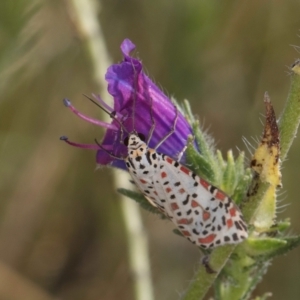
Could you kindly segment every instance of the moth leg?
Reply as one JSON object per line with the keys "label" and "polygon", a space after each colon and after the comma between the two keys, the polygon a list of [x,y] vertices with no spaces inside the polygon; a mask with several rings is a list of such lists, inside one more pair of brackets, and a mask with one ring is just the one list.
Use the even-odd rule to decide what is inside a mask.
{"label": "moth leg", "polygon": [[201,261],[206,270],[206,271],[208,274],[212,274],[217,273],[210,265],[209,260],[209,255],[205,255],[205,257],[204,255]]}
{"label": "moth leg", "polygon": [[181,159],[187,148],[188,144],[193,142],[195,139],[196,138],[192,135],[189,135],[188,138],[186,145],[184,147],[179,153],[176,160],[177,160],[179,163]]}

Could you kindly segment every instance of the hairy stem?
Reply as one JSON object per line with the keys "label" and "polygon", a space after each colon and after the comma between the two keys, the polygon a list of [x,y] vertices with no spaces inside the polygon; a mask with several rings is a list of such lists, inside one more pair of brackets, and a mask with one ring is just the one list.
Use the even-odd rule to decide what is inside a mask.
{"label": "hairy stem", "polygon": [[193,279],[188,289],[182,298],[182,300],[200,300],[204,297],[226,263],[227,260],[230,256],[236,245],[227,245],[222,247],[215,249],[211,255],[209,263],[211,267],[216,273],[210,274],[207,273],[205,267],[200,267]]}

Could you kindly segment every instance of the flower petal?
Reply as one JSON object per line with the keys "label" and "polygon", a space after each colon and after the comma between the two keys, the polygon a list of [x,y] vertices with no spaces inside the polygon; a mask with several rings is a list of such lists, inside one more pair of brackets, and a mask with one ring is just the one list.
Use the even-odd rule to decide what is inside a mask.
{"label": "flower petal", "polygon": [[[128,38],[122,42],[121,49],[125,58],[120,64],[115,64],[109,67],[105,77],[108,83],[108,92],[114,97],[114,109],[118,115],[123,117],[120,120],[127,132],[123,132],[124,137],[134,130],[147,136],[153,126],[155,127],[153,134],[149,143],[149,147],[153,148],[169,133],[173,126],[176,115],[176,109],[171,101],[150,79],[142,70],[142,65],[141,61],[130,56],[130,52],[135,49],[135,45]],[[175,131],[157,150],[175,159],[185,146],[187,141],[188,135],[192,134],[192,129],[180,111],[178,117],[176,124]],[[127,148],[122,144],[121,137],[121,130],[115,131],[108,129],[102,143],[103,146],[110,145],[113,147],[112,151],[113,155],[125,157],[127,154]],[[120,166],[125,169],[125,165],[115,161],[111,156],[110,160],[107,153],[100,149],[97,154],[97,162],[101,164],[109,163],[115,166]],[[113,124],[120,127],[117,121],[114,119]],[[151,114],[153,114],[154,123],[152,120]],[[184,155],[182,160],[184,163]]]}

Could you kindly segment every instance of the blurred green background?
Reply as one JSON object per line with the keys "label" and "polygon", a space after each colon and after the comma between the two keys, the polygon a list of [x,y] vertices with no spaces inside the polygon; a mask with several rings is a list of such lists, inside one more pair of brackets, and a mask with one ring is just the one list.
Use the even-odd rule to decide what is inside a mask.
{"label": "blurred green background", "polygon": [[[15,0],[0,2],[0,163],[0,299],[26,299],[16,291],[22,286],[27,289],[31,300],[42,299],[33,292],[38,290],[53,299],[122,300],[133,299],[131,275],[128,267],[126,237],[117,193],[112,185],[111,172],[108,168],[95,171],[95,152],[70,147],[59,141],[59,136],[66,134],[73,140],[90,143],[104,134],[100,129],[73,116],[62,104],[62,99],[68,96],[79,109],[87,114],[97,117],[97,110],[81,94],[98,93],[98,84],[93,80],[92,67],[85,48],[70,15],[70,1],[47,0],[43,1]],[[174,96],[179,102],[186,98],[190,101],[194,112],[216,140],[218,148],[225,154],[230,147],[236,155],[239,149],[247,151],[242,141],[243,136],[254,144],[261,133],[264,110],[263,93],[268,90],[278,117],[284,105],[290,82],[288,67],[300,55],[292,45],[299,45],[300,1],[240,1],[102,0],[99,17],[107,47],[114,63],[122,59],[119,48],[123,38],[129,38],[137,45],[138,55],[142,59],[147,71],[168,95]],[[172,233],[173,225],[148,213],[142,212],[150,243],[150,255],[156,299],[174,300],[186,288],[199,263],[199,251],[191,244]],[[274,261],[262,283],[258,285],[255,296],[271,290],[274,300],[300,298],[300,248]],[[300,143],[299,138],[294,144],[283,166],[283,186],[280,205],[290,205],[279,209],[278,218],[290,217],[293,223],[289,234],[300,233],[299,160]]]}

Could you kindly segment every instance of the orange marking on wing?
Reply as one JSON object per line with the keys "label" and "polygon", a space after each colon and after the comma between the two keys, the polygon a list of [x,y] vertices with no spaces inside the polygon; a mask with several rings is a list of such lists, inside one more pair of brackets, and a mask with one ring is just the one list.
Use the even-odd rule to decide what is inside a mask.
{"label": "orange marking on wing", "polygon": [[229,211],[229,212],[231,216],[231,217],[235,217],[236,215],[236,210],[233,206]]}
{"label": "orange marking on wing", "polygon": [[181,171],[188,175],[189,175],[190,172],[191,171],[183,166],[181,166],[180,169]]}
{"label": "orange marking on wing", "polygon": [[173,190],[169,187],[167,187],[166,190],[167,193],[171,192]]}
{"label": "orange marking on wing", "polygon": [[188,220],[186,219],[182,219],[178,220],[177,224],[188,224]]}
{"label": "orange marking on wing", "polygon": [[210,185],[208,182],[203,179],[199,178],[201,179],[199,181],[202,186],[203,186],[207,191]]}
{"label": "orange marking on wing", "polygon": [[229,230],[233,225],[233,223],[232,219],[228,219],[226,223],[227,223],[227,226]]}
{"label": "orange marking on wing", "polygon": [[155,190],[153,193],[157,196],[158,194]]}
{"label": "orange marking on wing", "polygon": [[166,172],[162,172],[161,175],[162,178],[168,177],[167,176]]}
{"label": "orange marking on wing", "polygon": [[193,208],[198,207],[200,206],[198,202],[194,200],[192,200],[191,205]]}
{"label": "orange marking on wing", "polygon": [[167,157],[166,160],[169,164],[172,164],[173,162],[173,160],[169,157]]}
{"label": "orange marking on wing", "polygon": [[183,188],[181,188],[178,192],[182,194],[185,193],[185,189]]}
{"label": "orange marking on wing", "polygon": [[216,234],[212,234],[208,235],[208,236],[204,238],[200,238],[198,239],[199,243],[203,244],[207,244],[213,242],[216,236]]}
{"label": "orange marking on wing", "polygon": [[215,196],[216,198],[222,201],[226,198],[226,196],[223,192],[219,191],[218,190]]}
{"label": "orange marking on wing", "polygon": [[193,222],[193,218],[189,219],[183,218],[185,219],[182,219],[178,220],[177,224],[191,224]]}
{"label": "orange marking on wing", "polygon": [[177,210],[179,207],[177,203],[171,203],[171,209],[173,210]]}
{"label": "orange marking on wing", "polygon": [[140,179],[140,182],[144,184],[148,183],[143,179]]}
{"label": "orange marking on wing", "polygon": [[204,211],[202,215],[204,221],[208,220],[210,217],[210,213],[206,211]]}
{"label": "orange marking on wing", "polygon": [[191,235],[189,231],[181,231],[184,236],[191,236]]}

